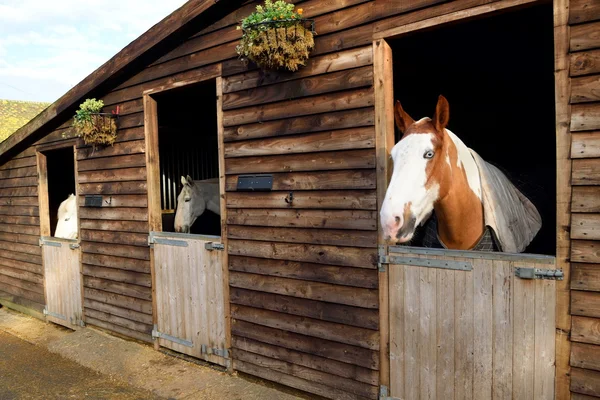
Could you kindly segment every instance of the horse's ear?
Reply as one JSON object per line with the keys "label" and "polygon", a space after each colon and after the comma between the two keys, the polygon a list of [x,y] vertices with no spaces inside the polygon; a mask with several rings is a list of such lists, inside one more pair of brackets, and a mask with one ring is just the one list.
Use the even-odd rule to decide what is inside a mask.
{"label": "horse's ear", "polygon": [[181,176],[181,183],[184,187],[187,183],[187,181],[185,177],[183,176]]}
{"label": "horse's ear", "polygon": [[403,133],[408,129],[408,127],[414,123],[414,121],[403,109],[398,99],[395,104],[394,110],[395,122],[398,129]]}
{"label": "horse's ear", "polygon": [[440,95],[438,99],[438,104],[437,102],[435,114],[433,119],[436,130],[440,133],[444,133],[443,132],[447,125],[449,120],[449,104],[447,100],[444,96]]}
{"label": "horse's ear", "polygon": [[188,175],[187,176],[187,181],[190,186],[193,186],[194,182],[192,178]]}

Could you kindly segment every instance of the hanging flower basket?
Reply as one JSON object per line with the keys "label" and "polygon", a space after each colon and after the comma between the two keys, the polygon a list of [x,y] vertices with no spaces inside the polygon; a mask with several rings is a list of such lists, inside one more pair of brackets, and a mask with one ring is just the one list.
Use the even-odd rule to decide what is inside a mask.
{"label": "hanging flower basket", "polygon": [[299,67],[304,65],[314,47],[314,20],[302,18],[303,9],[294,10],[294,5],[281,1],[273,2],[266,0],[264,6],[257,6],[257,11],[243,20],[240,28],[243,32],[241,41],[236,49],[242,60],[246,61],[250,60],[263,69],[273,70],[284,69],[290,71],[296,71]]}
{"label": "hanging flower basket", "polygon": [[117,135],[118,106],[116,112],[110,113],[102,113],[101,111],[104,105],[102,100],[88,99],[80,105],[80,109],[76,113],[73,125],[79,137],[83,138],[85,144],[92,144],[94,149],[98,146],[104,146],[113,145],[116,139]]}

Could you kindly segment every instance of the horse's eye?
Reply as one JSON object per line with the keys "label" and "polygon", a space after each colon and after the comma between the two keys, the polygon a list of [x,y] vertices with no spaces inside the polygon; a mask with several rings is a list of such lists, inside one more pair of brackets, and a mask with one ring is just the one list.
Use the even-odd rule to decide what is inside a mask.
{"label": "horse's eye", "polygon": [[424,158],[429,159],[433,158],[434,154],[435,154],[434,151],[430,150],[426,152],[423,156]]}
{"label": "horse's eye", "polygon": [[188,202],[192,199],[190,198],[185,198],[184,201],[186,202]]}

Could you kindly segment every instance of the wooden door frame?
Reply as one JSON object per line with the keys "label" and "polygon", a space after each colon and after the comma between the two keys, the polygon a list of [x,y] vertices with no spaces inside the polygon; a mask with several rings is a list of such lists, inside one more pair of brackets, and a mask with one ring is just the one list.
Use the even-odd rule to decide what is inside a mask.
{"label": "wooden door frame", "polygon": [[[570,118],[569,96],[570,88],[568,73],[568,53],[569,41],[568,12],[569,0],[553,0],[555,65],[556,143],[556,233],[556,267],[564,271],[564,280],[556,282],[555,358],[556,362],[555,383],[555,399],[570,399],[570,343],[569,339],[571,327],[569,278],[570,274],[570,240],[569,236],[571,187],[570,180],[571,172],[569,122]],[[491,16],[506,10],[518,8],[529,4],[548,2],[544,0],[501,0],[490,4],[486,4],[373,33],[373,52],[374,76],[377,176],[377,209],[379,213],[391,175],[392,168],[390,154],[395,141],[389,132],[394,132],[394,114],[392,50],[386,40],[392,39],[409,33],[442,26],[446,24]],[[379,273],[380,347],[380,384],[385,396],[390,385],[389,345],[389,286],[388,270]],[[380,226],[379,228],[378,241],[380,255],[385,255],[387,251]]]}
{"label": "wooden door frame", "polygon": [[[223,92],[222,69],[222,64],[215,65],[198,69],[194,77],[184,81],[173,82],[150,89],[143,92],[145,143],[146,156],[149,232],[155,231],[162,232],[162,218],[160,192],[160,168],[158,130],[158,115],[157,102],[153,95],[211,80],[216,80],[217,121],[218,151],[221,222],[221,241],[225,248],[223,258],[223,287],[225,315],[226,347],[231,348],[231,327],[228,262],[227,216],[225,182],[224,135],[222,101]],[[153,249],[151,247],[150,252],[151,278],[152,282],[153,324],[157,323],[157,309],[155,288],[156,280]],[[157,339],[154,343],[156,349],[160,348]],[[233,363],[229,363],[229,371],[233,371]]]}

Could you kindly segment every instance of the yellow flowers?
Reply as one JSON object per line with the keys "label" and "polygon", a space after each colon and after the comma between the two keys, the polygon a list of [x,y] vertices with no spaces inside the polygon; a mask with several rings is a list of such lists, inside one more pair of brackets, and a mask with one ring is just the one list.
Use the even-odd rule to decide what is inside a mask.
{"label": "yellow flowers", "polygon": [[303,9],[302,8],[298,8],[300,9],[297,9],[297,13],[300,15],[304,14],[303,13]]}

